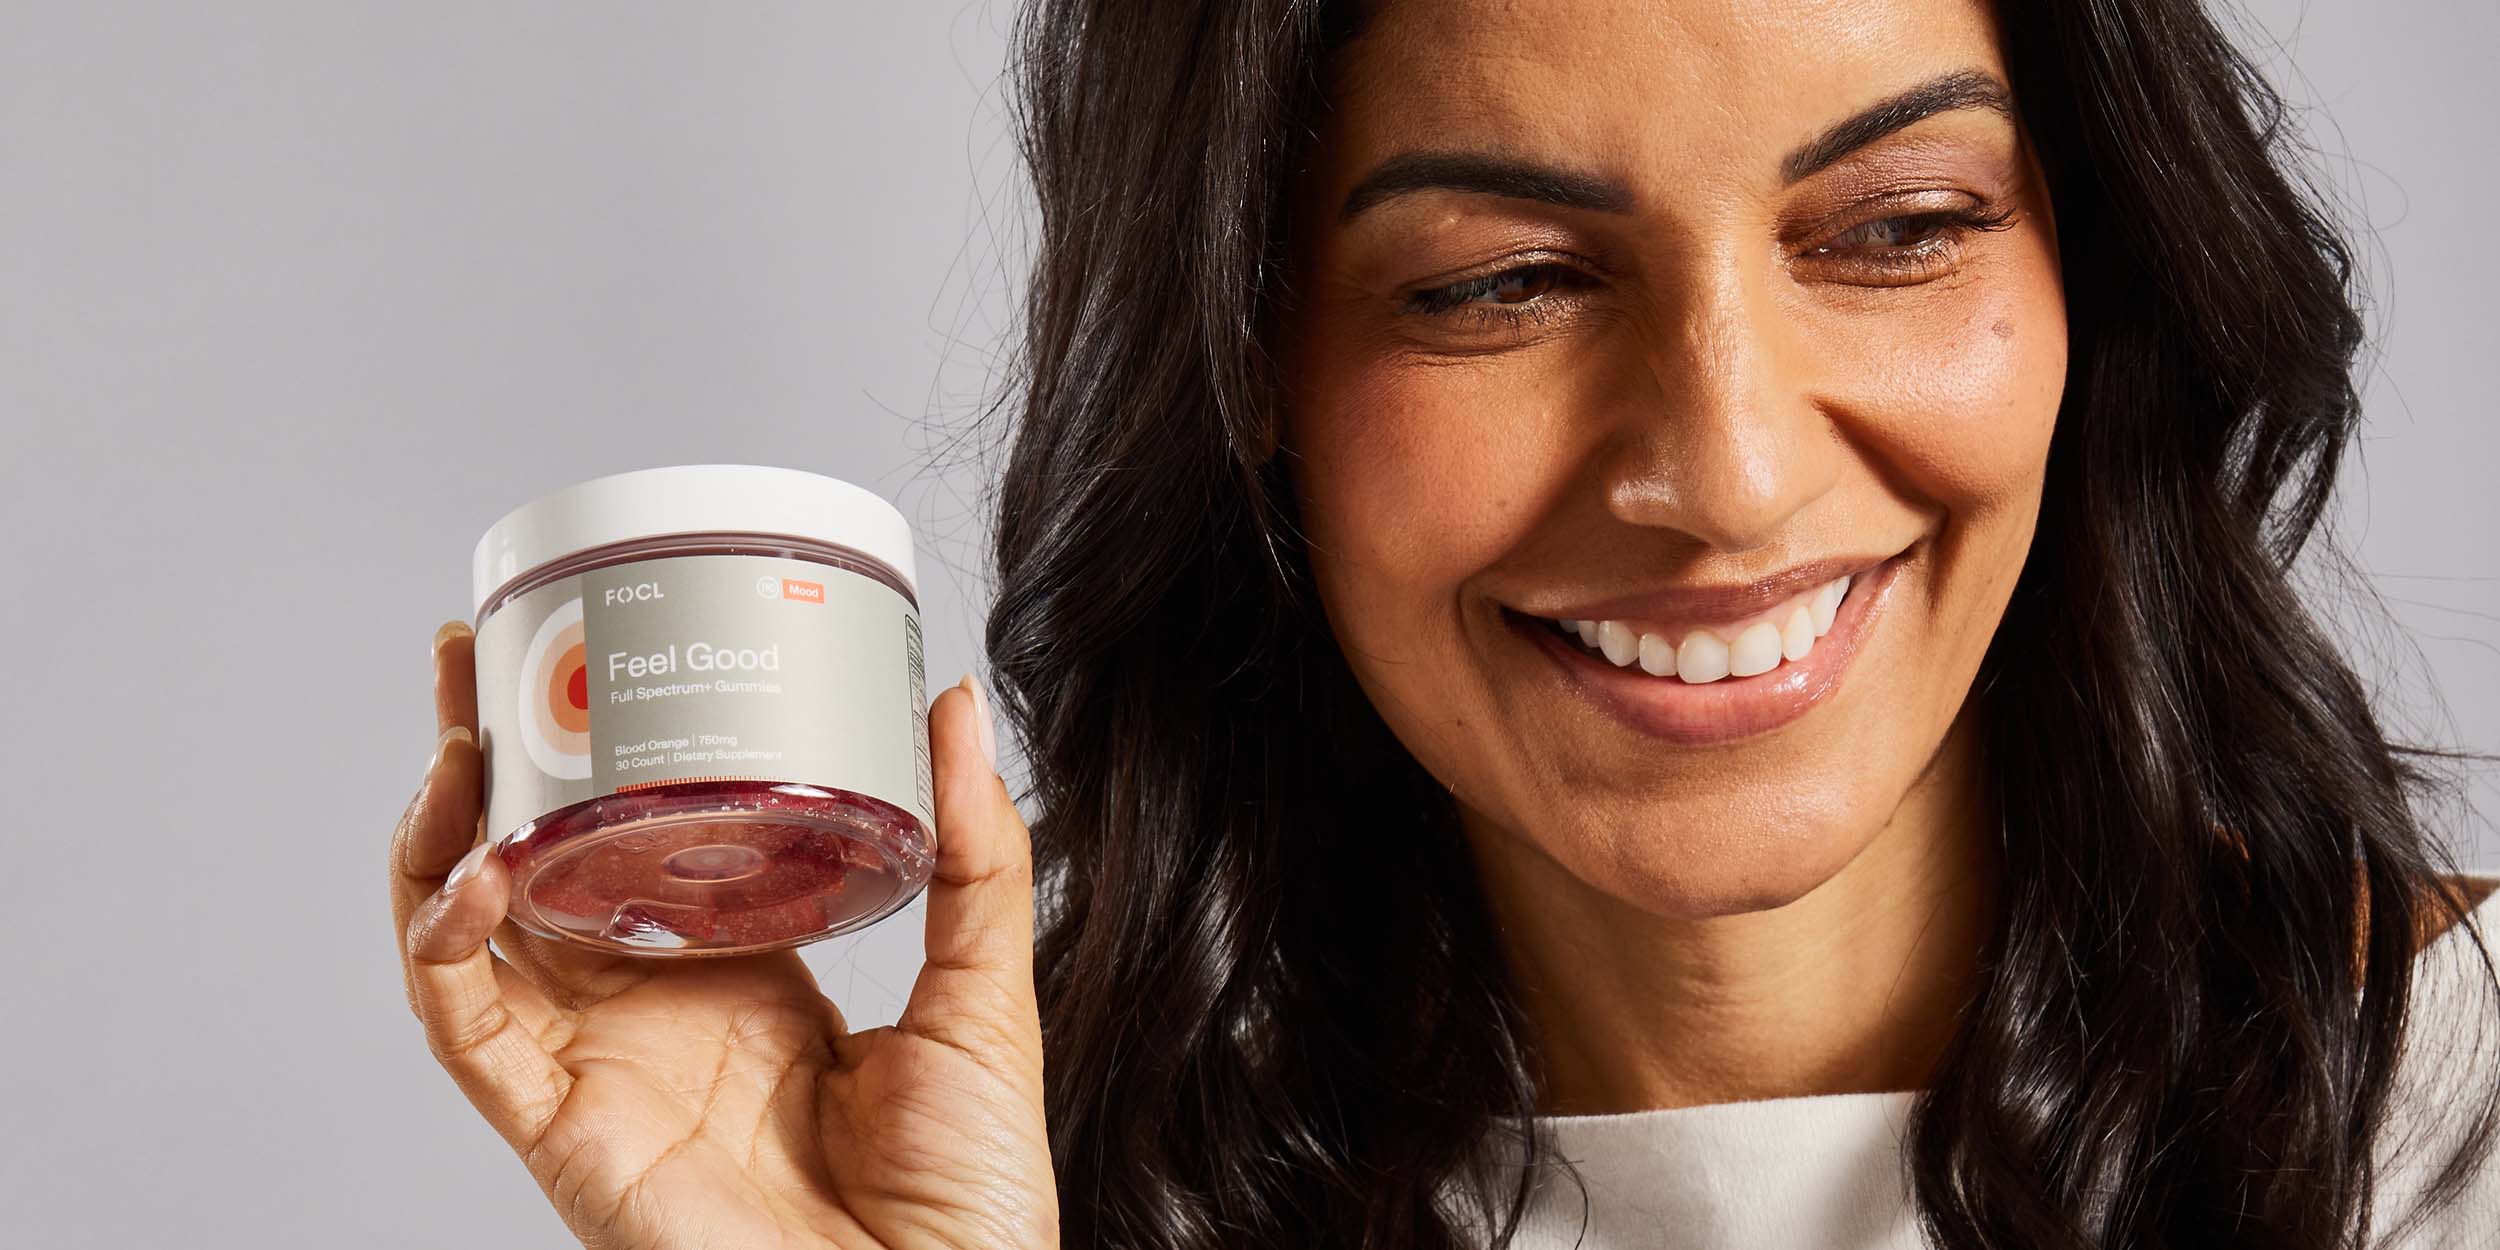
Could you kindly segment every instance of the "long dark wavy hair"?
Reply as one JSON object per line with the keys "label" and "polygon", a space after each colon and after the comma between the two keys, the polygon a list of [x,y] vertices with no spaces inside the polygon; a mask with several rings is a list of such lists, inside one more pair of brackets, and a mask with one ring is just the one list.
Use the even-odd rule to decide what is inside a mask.
{"label": "long dark wavy hair", "polygon": [[[1511,1238],[1537,1161],[1535,1061],[1446,792],[1398,745],[1355,686],[1310,585],[1284,457],[1267,454],[1279,391],[1267,347],[1286,286],[1285,203],[1336,52],[1362,19],[1336,0],[1027,0],[1016,31],[1013,102],[1040,212],[995,537],[996,595],[985,639],[1002,710],[1029,748],[1050,1127],[1069,1247],[1448,1246]],[[2002,824],[2003,913],[1950,1049],[1914,1104],[1909,1167],[1927,1233],[1942,1247],[2336,1247],[2357,1244],[2373,1217],[2372,1143],[2389,1117],[2418,935],[2466,918],[2438,877],[2455,866],[2423,820],[2427,762],[2387,740],[2354,673],[2294,593],[2290,565],[2311,541],[2359,414],[2352,369],[2364,337],[2350,247],[2284,155],[2283,103],[2194,0],[2022,0],[1999,17],[2014,88],[2049,175],[2069,300],[2070,365],[2034,547],[1976,687]],[[2500,1089],[2456,1090],[2472,1121],[2433,1198],[2468,1176],[2500,1110]]]}

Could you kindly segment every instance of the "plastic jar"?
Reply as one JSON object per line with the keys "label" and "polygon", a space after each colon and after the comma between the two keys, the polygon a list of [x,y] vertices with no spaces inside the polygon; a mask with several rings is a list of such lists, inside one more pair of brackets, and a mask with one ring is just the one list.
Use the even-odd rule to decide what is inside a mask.
{"label": "plastic jar", "polygon": [[584,481],[509,512],[482,536],[473,557],[478,712],[487,772],[486,830],[513,877],[511,920],[535,934],[617,952],[672,956],[730,954],[794,945],[866,926],[902,907],[924,887],[935,858],[922,648],[911,535],[903,515],[871,491],[815,473],[755,465],[686,465],[640,470]]}

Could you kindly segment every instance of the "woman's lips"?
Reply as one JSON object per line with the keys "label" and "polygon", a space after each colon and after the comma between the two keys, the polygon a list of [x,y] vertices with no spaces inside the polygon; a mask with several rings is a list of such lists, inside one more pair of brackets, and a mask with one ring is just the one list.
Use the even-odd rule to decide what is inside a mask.
{"label": "woman's lips", "polygon": [[1792,722],[1831,695],[1887,599],[1905,556],[1898,554],[1853,579],[1833,615],[1829,630],[1813,640],[1810,652],[1758,674],[1695,683],[1676,676],[1653,676],[1636,662],[1624,668],[1583,649],[1542,618],[1506,612],[1510,624],[1545,654],[1571,689],[1640,732],[1681,745],[1710,745],[1749,737]]}

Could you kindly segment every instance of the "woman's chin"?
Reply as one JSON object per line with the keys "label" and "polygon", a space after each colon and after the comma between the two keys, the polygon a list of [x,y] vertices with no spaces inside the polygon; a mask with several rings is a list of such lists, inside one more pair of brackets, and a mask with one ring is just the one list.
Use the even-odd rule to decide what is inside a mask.
{"label": "woman's chin", "polygon": [[1626,900],[1650,914],[1690,919],[1702,919],[1779,910],[1807,896],[1836,876],[1849,860],[1846,856],[1799,855],[1732,860],[1695,871],[1685,870],[1666,877],[1652,875],[1629,882],[1639,893]]}
{"label": "woman's chin", "polygon": [[[1565,876],[1636,911],[1664,918],[1702,919],[1776,910],[1798,902],[1843,872],[1874,838],[1868,822],[1784,823],[1777,834],[1732,817],[1724,822],[1694,821],[1690,812],[1653,821],[1592,815],[1587,821],[1545,826],[1541,839],[1562,839],[1561,844],[1539,848]],[[1685,832],[1626,836],[1623,830],[1659,829],[1667,823]],[[1712,828],[1743,831],[1723,834],[1703,832]]]}

